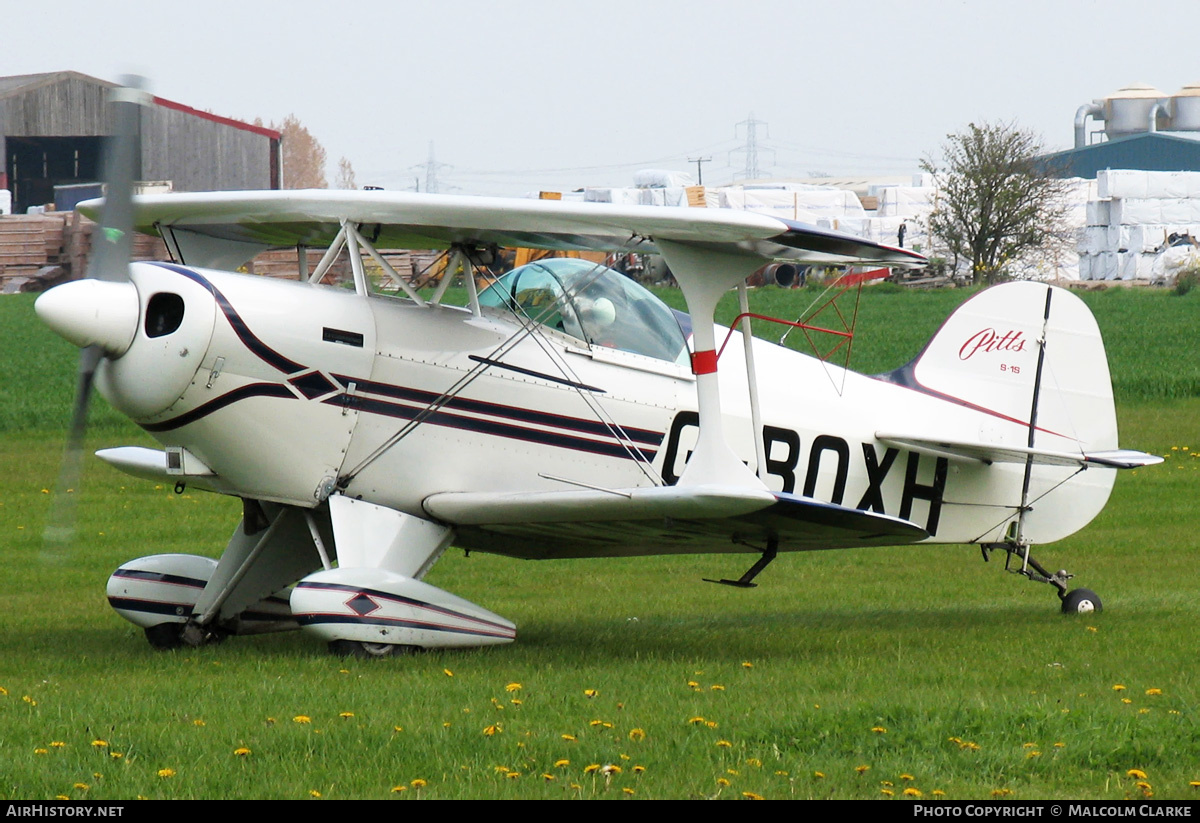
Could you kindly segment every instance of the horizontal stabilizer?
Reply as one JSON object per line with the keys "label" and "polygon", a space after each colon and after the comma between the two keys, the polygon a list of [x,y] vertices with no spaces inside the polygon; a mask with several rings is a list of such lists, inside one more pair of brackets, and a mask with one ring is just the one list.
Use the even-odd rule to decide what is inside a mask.
{"label": "horizontal stabilizer", "polygon": [[877,439],[884,444],[936,456],[974,460],[986,463],[1023,463],[1030,459],[1034,464],[1061,466],[1095,466],[1124,469],[1150,465],[1162,462],[1162,458],[1133,450],[1114,450],[1091,452],[1067,452],[988,443],[926,438],[882,432],[876,432]]}

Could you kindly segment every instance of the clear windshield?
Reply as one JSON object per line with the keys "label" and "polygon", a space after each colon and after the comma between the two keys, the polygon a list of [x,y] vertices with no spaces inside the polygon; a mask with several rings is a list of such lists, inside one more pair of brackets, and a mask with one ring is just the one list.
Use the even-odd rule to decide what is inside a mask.
{"label": "clear windshield", "polygon": [[582,259],[554,258],[532,263],[509,272],[480,295],[480,305],[502,307],[526,315],[540,324],[556,329],[593,345],[627,351],[661,360],[681,363],[686,357],[686,340],[672,311],[652,294],[629,278],[609,268]]}

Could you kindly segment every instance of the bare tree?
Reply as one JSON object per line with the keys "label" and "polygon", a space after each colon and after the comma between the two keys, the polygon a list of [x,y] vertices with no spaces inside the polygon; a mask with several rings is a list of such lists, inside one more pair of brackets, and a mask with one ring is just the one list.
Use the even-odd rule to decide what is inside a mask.
{"label": "bare tree", "polygon": [[337,177],[334,186],[335,189],[348,189],[353,190],[357,188],[355,173],[351,163],[346,157],[341,157],[338,163],[338,168]]}
{"label": "bare tree", "polygon": [[1032,263],[1035,256],[1054,254],[1065,236],[1067,182],[1051,175],[1044,163],[1037,160],[1045,151],[1040,136],[1006,123],[971,123],[961,132],[948,135],[942,147],[942,165],[927,157],[920,163],[923,170],[936,176],[938,189],[937,200],[927,219],[930,233],[943,244],[956,261],[964,259],[970,263],[974,279],[990,282],[1017,277]]}
{"label": "bare tree", "polygon": [[328,188],[325,176],[326,151],[321,145],[299,121],[293,113],[284,118],[282,126],[271,125],[282,133],[283,177],[283,187],[287,189]]}

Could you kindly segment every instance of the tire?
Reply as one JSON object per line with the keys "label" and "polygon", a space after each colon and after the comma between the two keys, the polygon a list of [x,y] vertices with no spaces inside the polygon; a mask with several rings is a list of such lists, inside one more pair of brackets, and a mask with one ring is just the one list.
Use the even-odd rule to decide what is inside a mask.
{"label": "tire", "polygon": [[343,639],[332,641],[328,644],[329,652],[335,656],[344,657],[353,657],[363,659],[378,659],[415,653],[417,647],[395,644],[362,642]]}
{"label": "tire", "polygon": [[1102,611],[1101,601],[1093,591],[1081,588],[1069,592],[1061,598],[1063,614],[1079,614]]}
{"label": "tire", "polygon": [[183,645],[182,632],[185,624],[177,623],[164,623],[145,628],[145,635],[152,648],[161,651],[167,651],[179,648]]}

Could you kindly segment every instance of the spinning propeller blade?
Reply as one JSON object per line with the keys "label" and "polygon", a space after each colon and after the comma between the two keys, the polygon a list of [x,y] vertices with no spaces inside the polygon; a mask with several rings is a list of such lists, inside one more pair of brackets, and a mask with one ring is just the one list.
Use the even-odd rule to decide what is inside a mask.
{"label": "spinning propeller blade", "polygon": [[[105,198],[100,221],[94,232],[86,280],[130,284],[129,267],[132,252],[133,220],[132,193],[140,162],[140,106],[149,100],[142,77],[122,77],[123,85],[112,90],[109,100],[113,116],[114,132],[105,142],[102,168],[106,184]],[[45,551],[51,558],[62,555],[70,546],[75,529],[75,497],[81,477],[86,421],[97,367],[105,354],[105,344],[92,339],[82,340],[75,400],[64,455],[52,506],[44,532]],[[74,299],[49,300],[39,306],[39,313],[45,320],[54,315],[58,321],[50,323],[58,332],[87,311],[76,294]],[[104,308],[102,300],[92,311],[97,319]]]}

